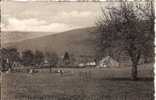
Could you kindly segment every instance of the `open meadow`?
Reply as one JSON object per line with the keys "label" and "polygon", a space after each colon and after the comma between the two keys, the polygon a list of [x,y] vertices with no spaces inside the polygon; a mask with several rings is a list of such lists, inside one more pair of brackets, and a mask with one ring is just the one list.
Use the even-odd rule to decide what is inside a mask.
{"label": "open meadow", "polygon": [[1,43],[0,46],[0,66],[1,76],[0,82],[1,92],[0,90],[1,100],[154,100],[154,79],[155,47],[155,15],[155,0],[1,0],[1,33],[0,38]]}
{"label": "open meadow", "polygon": [[[138,68],[138,72],[139,80],[137,81],[132,81],[130,78],[130,73],[131,67],[115,68],[81,68],[53,68],[51,73],[50,74],[49,69],[38,69],[38,73],[22,73],[18,72],[14,73],[12,72],[8,73],[4,73],[2,76],[2,100],[154,100],[152,95],[154,92],[153,69],[152,65],[140,65]],[[55,72],[59,69],[61,69],[65,72],[62,74]]]}

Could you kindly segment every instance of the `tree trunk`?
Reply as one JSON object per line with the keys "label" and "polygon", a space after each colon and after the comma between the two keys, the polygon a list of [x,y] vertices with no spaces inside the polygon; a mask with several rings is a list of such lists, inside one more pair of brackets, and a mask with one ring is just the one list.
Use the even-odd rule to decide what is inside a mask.
{"label": "tree trunk", "polygon": [[50,74],[52,71],[52,66],[50,64]]}
{"label": "tree trunk", "polygon": [[141,54],[140,50],[135,51],[131,50],[129,50],[129,54],[131,58],[132,64],[132,68],[131,72],[132,80],[134,80],[134,81],[138,79],[137,74],[138,74],[137,71],[137,67]]}
{"label": "tree trunk", "polygon": [[132,80],[137,80],[137,73],[138,75],[137,70],[137,64],[133,64],[132,66],[132,70],[131,74],[132,76]]}

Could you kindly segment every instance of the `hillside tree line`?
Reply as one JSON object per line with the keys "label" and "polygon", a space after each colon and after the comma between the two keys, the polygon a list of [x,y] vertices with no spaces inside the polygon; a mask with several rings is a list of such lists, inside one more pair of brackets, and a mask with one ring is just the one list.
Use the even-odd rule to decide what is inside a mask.
{"label": "hillside tree line", "polygon": [[[45,63],[47,63],[47,66],[50,67],[56,67],[60,59],[59,58],[58,54],[54,52],[49,53],[49,52],[44,53],[38,50],[37,50],[34,52],[30,50],[25,50],[21,52],[20,52],[15,48],[4,48],[0,49],[0,62],[2,69],[6,70],[10,68],[11,69],[12,69],[17,66],[26,66],[37,67],[44,66]],[[46,60],[47,62],[44,61]]]}

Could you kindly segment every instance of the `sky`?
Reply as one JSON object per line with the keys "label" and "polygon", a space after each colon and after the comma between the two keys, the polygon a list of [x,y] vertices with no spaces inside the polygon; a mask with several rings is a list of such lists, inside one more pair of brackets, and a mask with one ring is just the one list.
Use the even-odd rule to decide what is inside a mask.
{"label": "sky", "polygon": [[1,37],[2,42],[6,43],[10,42],[14,42],[32,38],[35,38],[47,35],[56,34],[67,31],[82,28],[92,27],[96,26],[96,22],[101,15],[102,15],[101,8],[105,8],[109,5],[116,5],[116,3],[114,4],[106,2],[97,2],[99,3],[91,2],[40,2],[42,1],[38,2],[29,1],[21,2],[21,0],[19,1],[2,1],[1,4],[1,28],[3,33],[1,34],[2,38]]}
{"label": "sky", "polygon": [[[38,37],[48,35],[60,33],[62,32],[80,28],[84,28],[96,26],[96,22],[102,15],[101,8],[105,8],[110,6],[119,7],[119,2],[48,2],[42,1],[38,2],[27,0],[7,0],[1,2],[1,27],[2,31],[9,31],[9,33],[2,33],[2,41],[5,42],[10,42],[23,40],[25,39]],[[23,31],[20,33],[16,33],[16,31]],[[42,31],[43,32],[45,33],[43,35]],[[28,33],[25,32],[30,32]]]}
{"label": "sky", "polygon": [[57,2],[2,2],[2,16],[1,20],[2,20],[1,24],[2,28],[2,31],[31,31],[50,32],[54,32],[54,33],[66,31],[78,28],[82,28],[95,26],[95,23],[100,15],[101,15],[101,7],[102,7],[106,4],[102,3],[96,3],[90,2],[90,3],[66,2],[61,2],[63,3]]}
{"label": "sky", "polygon": [[46,32],[50,32],[57,33],[66,31],[79,28],[82,28],[95,26],[95,24],[98,19],[102,14],[101,9],[110,6],[118,7],[119,2],[49,2],[41,1],[43,0],[37,2],[28,0],[7,0],[1,2],[1,23],[2,31],[27,31]]}

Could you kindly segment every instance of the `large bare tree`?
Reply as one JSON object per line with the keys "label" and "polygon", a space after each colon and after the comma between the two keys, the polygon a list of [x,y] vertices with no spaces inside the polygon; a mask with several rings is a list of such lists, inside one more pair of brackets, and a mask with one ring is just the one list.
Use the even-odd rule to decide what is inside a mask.
{"label": "large bare tree", "polygon": [[98,19],[97,24],[98,30],[100,34],[98,39],[99,41],[100,52],[104,52],[109,48],[110,55],[112,51],[114,49],[120,48],[119,50],[126,52],[130,58],[132,63],[132,69],[131,71],[132,79],[135,80],[137,79],[137,66],[140,59],[142,55],[147,55],[145,54],[152,53],[150,54],[154,55],[154,13],[153,2],[140,3],[130,2],[121,2],[120,6],[118,8],[112,7],[105,9],[102,8],[102,11],[103,15]]}

